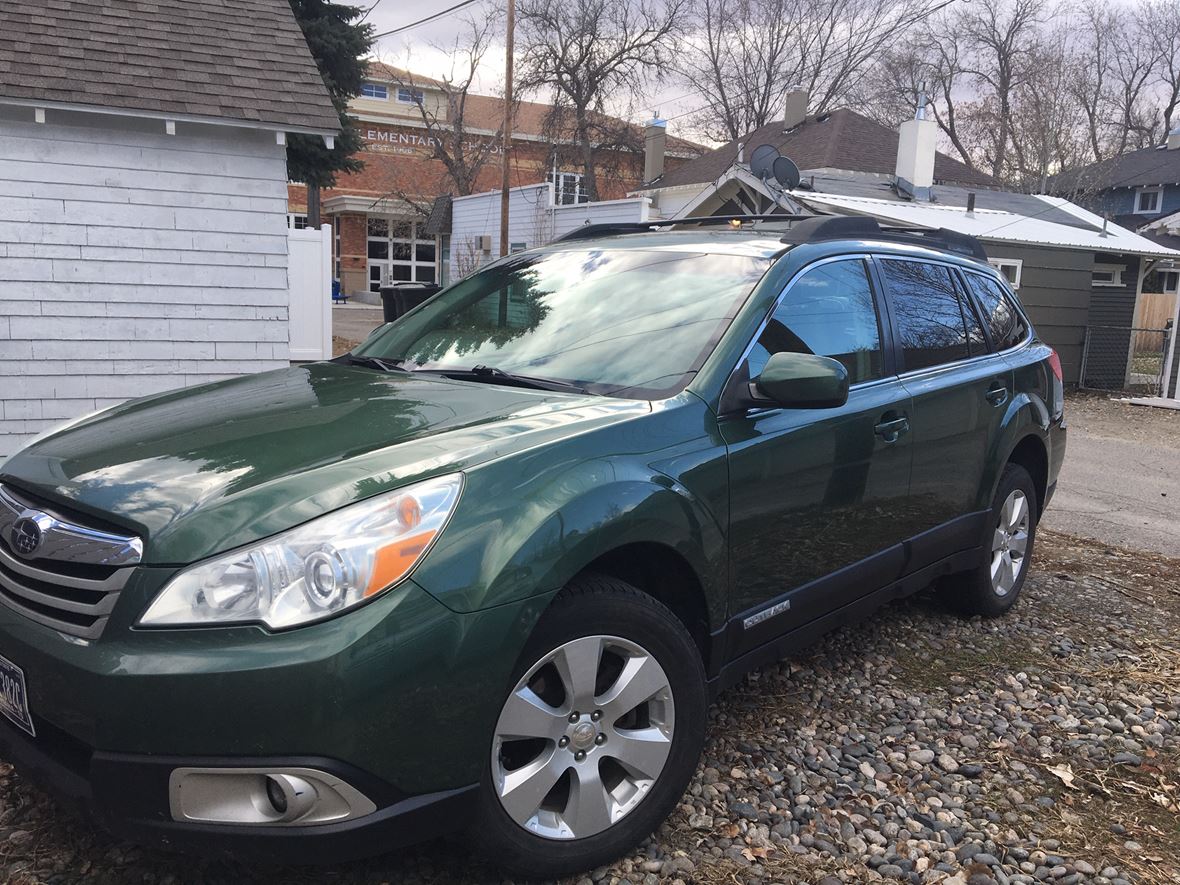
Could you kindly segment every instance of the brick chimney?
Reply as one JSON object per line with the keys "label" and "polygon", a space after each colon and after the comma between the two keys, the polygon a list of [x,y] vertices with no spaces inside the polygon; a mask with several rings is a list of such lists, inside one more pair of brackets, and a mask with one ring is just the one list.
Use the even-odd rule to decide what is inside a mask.
{"label": "brick chimney", "polygon": [[809,101],[809,94],[806,88],[800,86],[790,87],[786,95],[783,122],[783,130],[789,130],[803,123],[806,119]]}
{"label": "brick chimney", "polygon": [[926,118],[926,97],[924,91],[919,93],[915,117],[903,123],[899,129],[899,142],[895,170],[896,182],[899,193],[910,197],[916,201],[928,202],[931,198],[931,189],[933,185],[937,129],[934,121]]}
{"label": "brick chimney", "polygon": [[644,132],[644,183],[650,183],[663,174],[667,134],[666,129],[666,120],[655,118],[646,124]]}
{"label": "brick chimney", "polygon": [[1168,150],[1180,150],[1180,124],[1175,129],[1168,134],[1166,145]]}

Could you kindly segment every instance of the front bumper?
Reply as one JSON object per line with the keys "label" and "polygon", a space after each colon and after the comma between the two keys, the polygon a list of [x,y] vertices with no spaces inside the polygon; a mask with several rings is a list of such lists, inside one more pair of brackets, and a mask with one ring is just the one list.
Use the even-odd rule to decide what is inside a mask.
{"label": "front bumper", "polygon": [[[168,757],[84,751],[66,736],[52,730],[33,739],[4,721],[0,723],[0,754],[12,761],[20,773],[55,796],[62,803],[116,835],[155,848],[274,863],[299,864],[343,861],[401,848],[465,826],[471,820],[476,785],[407,797],[371,776],[337,760],[318,758]],[[375,812],[352,820],[313,826],[268,827],[201,824],[171,820],[166,807],[170,772],[183,767],[287,767],[313,768],[333,774],[358,787],[379,806]]]}
{"label": "front bumper", "polygon": [[[167,576],[146,568],[129,584],[102,638],[90,641],[67,637],[0,604],[0,654],[24,670],[36,737],[31,738],[0,717],[0,754],[117,834],[153,844],[283,860],[321,860],[376,853],[463,825],[469,794],[482,775],[498,708],[518,653],[549,595],[470,614],[454,613],[411,581],[342,617],[275,635],[254,627],[158,630],[134,629],[133,619]],[[376,805],[376,811],[344,822],[276,827],[178,822],[170,810],[168,780],[176,767],[261,768],[274,766],[326,770],[355,787]]]}

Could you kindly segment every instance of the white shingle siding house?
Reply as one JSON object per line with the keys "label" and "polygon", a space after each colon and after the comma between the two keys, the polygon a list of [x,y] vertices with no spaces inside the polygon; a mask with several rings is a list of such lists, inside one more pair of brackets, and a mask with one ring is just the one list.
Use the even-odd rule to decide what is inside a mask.
{"label": "white shingle siding house", "polygon": [[[140,395],[288,365],[288,255],[285,132],[334,133],[336,115],[285,0],[236,0],[225,21],[217,21],[229,0],[163,0],[152,8],[172,26],[173,39],[208,45],[208,68],[227,65],[215,43],[233,43],[240,61],[253,39],[261,56],[286,55],[285,80],[252,82],[230,68],[222,85],[188,52],[180,71],[129,32],[120,38],[120,61],[93,65],[84,84],[51,76],[60,59],[36,56],[21,63],[22,71],[41,66],[41,76],[23,77],[5,65],[6,38],[0,34],[0,459],[28,438],[60,421]],[[71,14],[103,18],[115,11],[130,29],[143,5],[129,0],[73,0]],[[151,57],[135,70],[152,79],[156,107],[145,107],[120,72],[137,48]],[[0,15],[0,31],[13,38],[13,28],[34,27],[11,10],[40,6],[31,0],[18,0]],[[85,91],[109,74],[111,87],[95,95]],[[268,90],[281,90],[288,102],[268,101]],[[294,107],[289,100],[293,82],[303,93]],[[77,31],[85,51],[92,52],[93,39]],[[269,19],[276,27],[269,33],[260,26]]]}

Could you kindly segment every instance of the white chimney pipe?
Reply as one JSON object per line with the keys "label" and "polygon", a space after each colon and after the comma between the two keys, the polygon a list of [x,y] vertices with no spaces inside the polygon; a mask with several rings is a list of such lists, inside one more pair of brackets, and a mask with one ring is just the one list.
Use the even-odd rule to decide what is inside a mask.
{"label": "white chimney pipe", "polygon": [[667,133],[666,121],[658,118],[648,122],[645,128],[644,167],[644,182],[649,183],[663,175]]}
{"label": "white chimney pipe", "polygon": [[809,92],[804,86],[794,86],[789,89],[786,96],[783,123],[784,131],[792,129],[805,122],[809,103]]}
{"label": "white chimney pipe", "polygon": [[931,199],[930,191],[933,185],[937,130],[935,121],[926,118],[926,83],[919,84],[914,118],[903,123],[899,129],[899,141],[895,172],[898,191],[916,200],[927,201]]}

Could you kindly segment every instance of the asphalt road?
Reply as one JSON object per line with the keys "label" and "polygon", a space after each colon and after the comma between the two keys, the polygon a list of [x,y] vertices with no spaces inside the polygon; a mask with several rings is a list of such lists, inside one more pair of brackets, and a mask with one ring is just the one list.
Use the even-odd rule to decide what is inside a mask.
{"label": "asphalt road", "polygon": [[1045,525],[1059,531],[1120,546],[1180,557],[1180,412],[1139,407],[1088,398],[1068,401],[1066,413],[1069,424],[1067,451],[1056,494],[1044,518]]}
{"label": "asphalt road", "polygon": [[342,306],[333,306],[332,312],[333,336],[356,342],[362,341],[374,328],[382,323],[382,310],[376,307]]}

